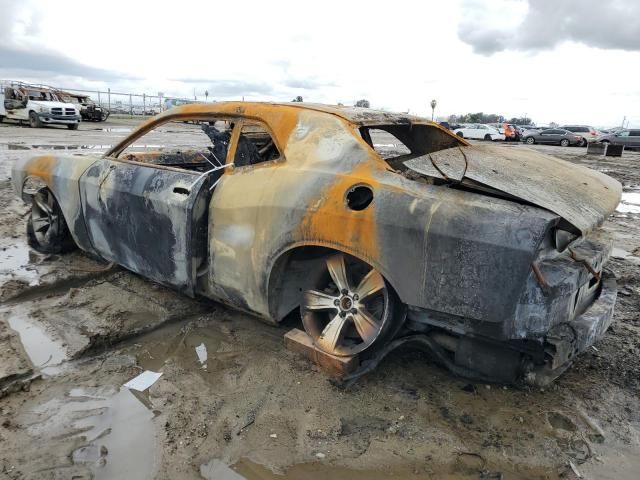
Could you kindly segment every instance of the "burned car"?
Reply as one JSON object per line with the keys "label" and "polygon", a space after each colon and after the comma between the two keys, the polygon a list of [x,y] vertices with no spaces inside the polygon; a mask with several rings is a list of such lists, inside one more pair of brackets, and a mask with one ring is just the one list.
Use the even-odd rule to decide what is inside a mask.
{"label": "burned car", "polygon": [[[605,175],[520,146],[474,145],[423,118],[366,109],[294,103],[290,104],[226,102],[178,106],[145,122],[102,157],[43,155],[18,163],[12,172],[16,191],[32,208],[27,227],[29,244],[40,251],[60,253],[76,247],[191,296],[202,295],[256,315],[275,324],[297,311],[317,350],[336,356],[358,355],[372,366],[393,346],[413,342],[427,348],[432,357],[457,374],[489,381],[546,384],[566,369],[576,356],[602,336],[612,320],[616,294],[615,278],[604,268],[612,244],[600,227],[620,201],[621,184]],[[186,121],[200,121],[206,142],[171,151],[135,151],[136,142],[143,145],[145,135],[162,134],[164,124]]]}
{"label": "burned car", "polygon": [[64,100],[66,102],[76,105],[81,115],[83,121],[87,121],[102,122],[107,120],[110,114],[109,110],[108,110],[101,105],[96,104],[89,96],[78,93],[74,93],[62,91],[58,91],[58,93]]}

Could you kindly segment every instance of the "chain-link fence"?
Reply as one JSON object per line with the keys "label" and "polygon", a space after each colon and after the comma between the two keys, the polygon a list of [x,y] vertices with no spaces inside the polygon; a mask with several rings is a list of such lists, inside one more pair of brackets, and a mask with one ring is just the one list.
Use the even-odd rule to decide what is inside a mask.
{"label": "chain-link fence", "polygon": [[194,103],[195,101],[190,99],[167,96],[160,92],[156,95],[116,92],[107,89],[107,91],[88,90],[59,87],[53,87],[57,90],[90,97],[92,101],[106,109],[113,115],[138,116],[150,116],[155,115],[171,107],[187,103]]}

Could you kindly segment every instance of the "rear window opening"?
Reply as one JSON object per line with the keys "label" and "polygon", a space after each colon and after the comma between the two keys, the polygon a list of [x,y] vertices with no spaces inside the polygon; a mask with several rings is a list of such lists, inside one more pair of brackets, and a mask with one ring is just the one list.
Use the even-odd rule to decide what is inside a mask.
{"label": "rear window opening", "polygon": [[366,143],[395,170],[403,172],[408,169],[402,164],[404,161],[437,151],[458,146],[463,144],[457,137],[450,135],[431,125],[417,124],[392,124],[390,125],[364,126],[359,129],[361,136]]}

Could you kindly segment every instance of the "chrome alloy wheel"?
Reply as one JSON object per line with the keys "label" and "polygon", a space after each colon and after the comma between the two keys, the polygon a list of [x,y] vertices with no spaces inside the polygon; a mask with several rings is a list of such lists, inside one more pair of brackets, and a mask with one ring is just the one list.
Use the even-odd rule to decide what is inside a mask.
{"label": "chrome alloy wheel", "polygon": [[327,273],[317,289],[307,290],[304,294],[302,308],[302,316],[305,329],[320,350],[337,356],[349,356],[359,353],[372,346],[389,321],[393,313],[388,286],[380,273],[365,263],[354,258],[339,253],[326,258]]}

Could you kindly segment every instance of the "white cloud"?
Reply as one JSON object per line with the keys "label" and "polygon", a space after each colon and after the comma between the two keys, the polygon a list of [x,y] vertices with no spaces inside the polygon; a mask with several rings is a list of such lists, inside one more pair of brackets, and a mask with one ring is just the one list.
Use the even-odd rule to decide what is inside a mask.
{"label": "white cloud", "polygon": [[[208,88],[210,99],[242,98],[261,100],[289,100],[300,94],[308,101],[351,103],[360,98],[369,98],[373,107],[430,115],[429,100],[438,99],[437,115],[481,111],[513,116],[527,114],[539,122],[581,122],[598,125],[619,124],[623,116],[640,111],[640,95],[636,83],[640,60],[638,52],[600,49],[566,41],[538,53],[505,51],[488,56],[475,53],[467,37],[466,44],[458,36],[460,24],[475,25],[475,35],[481,37],[488,32],[507,32],[525,18],[529,10],[525,1],[509,0],[499,3],[452,1],[347,2],[331,0],[320,3],[280,2],[200,2],[184,0],[167,8],[163,3],[115,0],[98,3],[76,0],[63,2],[17,2],[0,0],[0,45],[8,52],[30,52],[19,61],[4,53],[6,61],[0,64],[0,77],[14,76],[69,87],[105,88],[114,90],[192,96],[194,91],[201,97]],[[90,67],[84,74],[79,65]]]}

